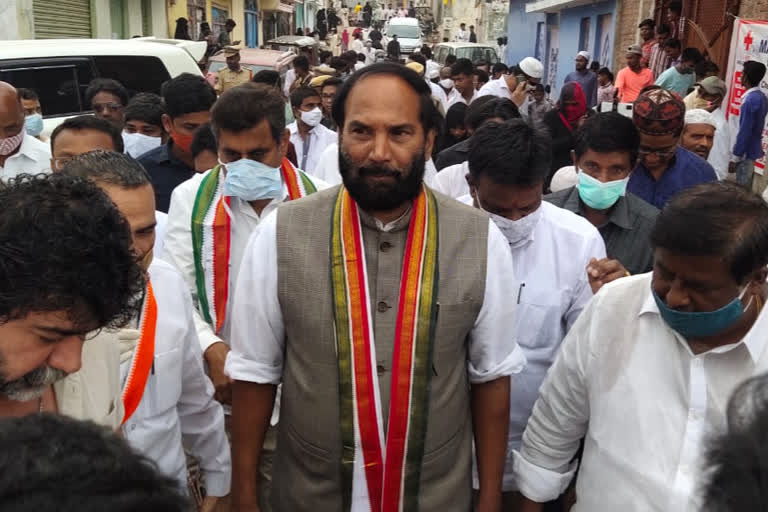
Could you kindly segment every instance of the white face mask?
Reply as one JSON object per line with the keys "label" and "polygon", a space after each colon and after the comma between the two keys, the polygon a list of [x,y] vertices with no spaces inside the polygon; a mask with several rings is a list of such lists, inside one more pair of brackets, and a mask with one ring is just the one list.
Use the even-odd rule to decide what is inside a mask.
{"label": "white face mask", "polygon": [[487,213],[497,226],[508,241],[511,248],[523,247],[530,239],[531,234],[540,220],[542,210],[541,205],[533,212],[522,218],[517,220],[512,220],[496,214],[491,213],[482,208],[479,199],[477,199],[479,209]]}
{"label": "white face mask", "polygon": [[148,136],[140,133],[131,133],[123,132],[122,135],[125,149],[125,153],[134,158],[137,158],[149,151],[158,147],[162,144],[161,137]]}
{"label": "white face mask", "polygon": [[443,79],[439,81],[439,85],[443,87],[445,89],[451,89],[454,87],[454,83],[452,79]]}
{"label": "white face mask", "polygon": [[323,115],[321,109],[316,107],[312,110],[307,112],[302,110],[301,115],[301,120],[309,126],[314,127],[318,125],[322,120]]}

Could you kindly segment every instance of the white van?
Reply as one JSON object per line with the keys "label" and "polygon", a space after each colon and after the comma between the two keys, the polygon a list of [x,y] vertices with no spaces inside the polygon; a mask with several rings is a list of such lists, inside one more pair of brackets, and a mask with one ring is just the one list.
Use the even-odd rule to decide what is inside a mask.
{"label": "white van", "polygon": [[417,18],[403,17],[394,17],[386,24],[383,35],[386,37],[386,44],[395,34],[400,45],[401,54],[409,54],[419,50],[423,44],[422,31]]}
{"label": "white van", "polygon": [[28,88],[34,90],[40,98],[44,119],[44,134],[48,134],[60,123],[68,117],[91,112],[90,105],[84,105],[84,93],[93,78],[112,78],[123,84],[131,94],[138,92],[151,92],[159,94],[162,83],[184,72],[202,75],[197,63],[204,55],[207,43],[148,38],[137,38],[126,40],[106,40],[84,39],[3,41],[0,45],[0,81],[5,81],[18,88]]}

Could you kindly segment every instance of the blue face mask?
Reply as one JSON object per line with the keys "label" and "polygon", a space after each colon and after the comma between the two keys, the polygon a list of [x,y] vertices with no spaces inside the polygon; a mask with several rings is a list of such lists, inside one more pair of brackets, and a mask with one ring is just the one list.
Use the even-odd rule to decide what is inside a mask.
{"label": "blue face mask", "polygon": [[625,193],[629,177],[619,180],[612,181],[604,183],[590,176],[579,169],[578,174],[578,188],[579,196],[584,203],[591,208],[598,210],[606,210],[615,204]]}
{"label": "blue face mask", "polygon": [[739,295],[726,305],[716,310],[709,312],[689,312],[679,311],[671,308],[652,290],[653,296],[662,317],[667,324],[685,338],[701,338],[715,335],[723,332],[730,328],[743,316],[745,308],[740,300],[748,288],[745,288]]}
{"label": "blue face mask", "polygon": [[226,173],[224,185],[224,195],[237,197],[246,201],[251,201],[265,199],[275,199],[283,197],[283,187],[281,169],[270,167],[260,162],[248,159],[241,159],[234,162],[222,164],[226,169]]}
{"label": "blue face mask", "polygon": [[38,136],[43,130],[43,119],[42,114],[37,113],[25,116],[25,130],[27,134],[34,137]]}

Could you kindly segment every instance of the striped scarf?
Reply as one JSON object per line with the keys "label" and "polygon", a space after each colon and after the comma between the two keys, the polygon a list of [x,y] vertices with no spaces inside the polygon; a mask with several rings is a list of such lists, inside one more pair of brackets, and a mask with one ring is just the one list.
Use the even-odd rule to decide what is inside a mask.
{"label": "striped scarf", "polygon": [[[217,334],[221,332],[225,320],[229,295],[229,269],[231,242],[231,220],[229,216],[231,199],[223,195],[224,180],[220,178],[221,166],[217,166],[201,181],[193,208],[191,223],[197,293],[199,309],[204,318],[214,329]],[[310,178],[302,171],[296,169],[285,157],[281,166],[283,181],[288,191],[288,199],[292,200],[307,196],[317,190]]]}
{"label": "striped scarf", "polygon": [[[344,511],[417,511],[420,479],[427,425],[434,331],[436,326],[438,273],[437,262],[438,237],[437,230],[437,209],[434,195],[425,186],[414,202],[402,268],[398,314],[395,332],[390,410],[382,412],[376,368],[376,355],[361,224],[357,205],[342,186],[335,203],[331,233],[331,270],[336,338],[339,370],[340,419],[343,448],[342,463]],[[388,414],[387,431],[384,436],[382,414]]]}

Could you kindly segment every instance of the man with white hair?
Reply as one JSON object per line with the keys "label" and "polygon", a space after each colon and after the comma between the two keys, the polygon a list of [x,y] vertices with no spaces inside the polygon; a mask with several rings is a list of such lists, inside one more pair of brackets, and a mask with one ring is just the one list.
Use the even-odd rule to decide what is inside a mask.
{"label": "man with white hair", "polygon": [[573,82],[578,82],[581,86],[585,95],[587,103],[587,108],[593,108],[597,100],[597,74],[587,68],[591,57],[588,51],[579,51],[575,60],[575,71],[570,72],[564,79],[564,83]]}
{"label": "man with white hair", "polygon": [[680,145],[684,148],[698,155],[704,159],[708,159],[711,150],[713,146],[714,138],[717,126],[712,114],[705,110],[701,109],[693,109],[685,112],[684,125],[680,141]]}
{"label": "man with white hair", "polygon": [[519,109],[522,116],[527,119],[528,113],[528,106],[533,101],[531,97],[532,92],[536,85],[541,81],[543,74],[543,66],[540,61],[532,57],[526,57],[517,66],[513,66],[510,74],[506,75],[502,75],[499,79],[491,80],[480,89],[477,94],[478,97],[482,96],[491,95],[508,99],[514,102]]}

